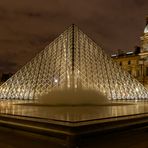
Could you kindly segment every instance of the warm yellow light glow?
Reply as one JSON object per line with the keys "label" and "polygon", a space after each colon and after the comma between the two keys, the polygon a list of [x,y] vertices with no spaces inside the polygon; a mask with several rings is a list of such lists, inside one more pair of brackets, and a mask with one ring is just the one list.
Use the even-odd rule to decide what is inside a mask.
{"label": "warm yellow light glow", "polygon": [[[110,58],[108,56],[101,47],[100,47],[86,35],[76,26],[71,26],[65,31],[42,51],[34,58],[21,69],[11,78],[0,86],[0,98],[5,99],[36,99],[39,94],[41,95],[47,93],[48,93],[52,90],[59,88],[69,88],[76,89],[80,88],[85,89],[96,90],[107,96],[108,99],[132,99],[139,98],[143,99],[148,98],[148,91],[136,80],[127,73],[121,69],[119,65],[117,64]],[[148,25],[145,30],[147,34]]]}
{"label": "warm yellow light glow", "polygon": [[144,33],[148,33],[148,25],[147,25],[144,30]]}
{"label": "warm yellow light glow", "polygon": [[58,79],[54,79],[54,82],[57,83],[58,81]]}

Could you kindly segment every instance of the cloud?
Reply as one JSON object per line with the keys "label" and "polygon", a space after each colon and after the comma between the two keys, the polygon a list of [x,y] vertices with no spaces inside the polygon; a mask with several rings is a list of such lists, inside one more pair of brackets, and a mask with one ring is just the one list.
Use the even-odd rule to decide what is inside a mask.
{"label": "cloud", "polygon": [[[104,47],[106,51],[111,52],[115,49],[119,49],[132,50],[135,45],[139,44],[140,38],[143,32],[145,24],[145,17],[148,13],[148,1],[142,0],[132,0],[128,1],[122,0],[75,0],[76,1],[68,0],[56,0],[52,1],[46,0],[39,1],[33,0],[14,0],[12,1],[8,0],[0,1],[0,58],[4,61],[0,64],[11,70],[17,70],[23,65],[37,53],[43,49],[49,43],[56,37],[63,32],[66,27],[73,23],[77,24],[81,29],[100,45]],[[11,65],[6,67],[5,63],[15,63],[16,66]]]}

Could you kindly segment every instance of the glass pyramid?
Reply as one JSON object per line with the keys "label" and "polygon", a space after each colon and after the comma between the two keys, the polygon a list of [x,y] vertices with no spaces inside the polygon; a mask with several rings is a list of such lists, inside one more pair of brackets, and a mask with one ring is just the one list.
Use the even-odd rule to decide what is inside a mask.
{"label": "glass pyramid", "polygon": [[0,99],[36,99],[38,95],[46,94],[56,88],[65,88],[63,87],[72,88],[76,88],[78,87],[97,90],[107,96],[108,100],[124,99],[139,100],[148,98],[148,92],[144,86],[135,79],[129,74],[127,72],[123,71],[121,67],[112,60],[96,43],[85,34],[75,25],[71,25],[68,29],[64,31],[61,35],[52,42],[34,58],[23,67],[20,70],[4,83],[0,87]]}

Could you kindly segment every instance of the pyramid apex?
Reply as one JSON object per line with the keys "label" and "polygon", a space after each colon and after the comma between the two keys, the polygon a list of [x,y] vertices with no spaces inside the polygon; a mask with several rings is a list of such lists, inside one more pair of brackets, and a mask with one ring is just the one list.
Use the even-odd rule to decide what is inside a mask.
{"label": "pyramid apex", "polygon": [[76,28],[77,26],[77,28],[79,27],[75,24],[73,23],[67,27],[67,29],[70,28]]}
{"label": "pyramid apex", "polygon": [[73,23],[69,26],[76,27],[77,27],[77,25]]}

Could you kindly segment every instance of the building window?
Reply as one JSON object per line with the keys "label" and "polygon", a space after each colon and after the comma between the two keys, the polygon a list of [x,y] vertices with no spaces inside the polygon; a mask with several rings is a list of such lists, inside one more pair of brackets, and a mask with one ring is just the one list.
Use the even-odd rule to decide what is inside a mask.
{"label": "building window", "polygon": [[135,76],[139,77],[140,75],[140,73],[138,69],[137,71],[137,75]]}
{"label": "building window", "polygon": [[131,70],[128,70],[128,73],[131,74]]}
{"label": "building window", "polygon": [[132,64],[131,63],[130,59],[128,62],[128,65]]}
{"label": "building window", "polygon": [[122,66],[122,62],[120,62],[119,65]]}
{"label": "building window", "polygon": [[148,76],[148,67],[146,67],[146,76]]}

